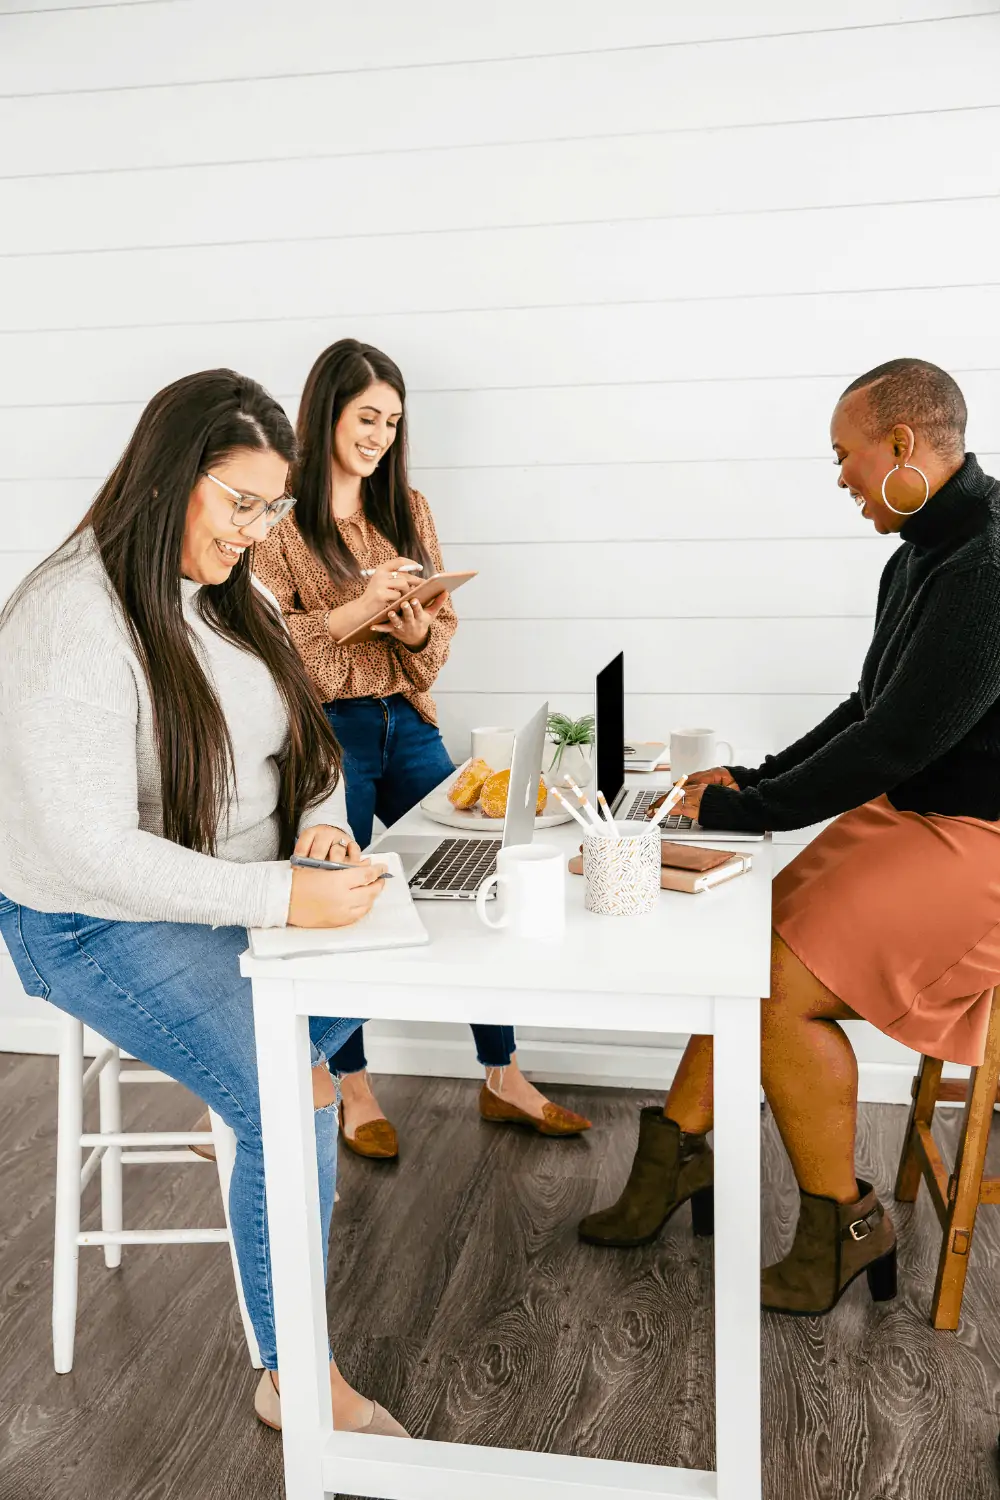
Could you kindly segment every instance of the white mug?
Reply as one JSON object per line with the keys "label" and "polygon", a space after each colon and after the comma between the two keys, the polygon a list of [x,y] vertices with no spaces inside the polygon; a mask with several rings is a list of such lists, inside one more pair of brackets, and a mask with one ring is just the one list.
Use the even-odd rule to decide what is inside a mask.
{"label": "white mug", "polygon": [[514,729],[492,726],[471,729],[471,759],[483,759],[495,772],[510,769],[512,762],[515,734]]}
{"label": "white mug", "polygon": [[[528,939],[559,940],[565,929],[566,874],[564,854],[552,845],[532,843],[501,850],[497,860],[497,870],[480,887],[475,900],[479,919],[489,928],[508,930],[516,936]],[[495,883],[502,915],[496,920],[491,920],[487,913],[488,895]]]}
{"label": "white mug", "polygon": [[733,746],[727,741],[716,739],[717,730],[709,728],[689,728],[670,732],[670,775],[673,782],[696,771],[708,769],[720,764],[732,763],[734,759]]}

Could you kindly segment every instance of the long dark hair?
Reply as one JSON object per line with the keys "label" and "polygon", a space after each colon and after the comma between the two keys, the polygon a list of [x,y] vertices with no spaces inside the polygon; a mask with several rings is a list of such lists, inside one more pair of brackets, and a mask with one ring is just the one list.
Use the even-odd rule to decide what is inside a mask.
{"label": "long dark hair", "polygon": [[359,566],[341,535],[332,515],[331,496],[334,430],[344,408],[378,380],[390,385],[399,397],[402,411],[393,444],[371,477],[361,480],[362,509],[368,521],[387,538],[399,554],[432,568],[433,562],[416,533],[407,471],[405,386],[400,370],[388,356],[372,346],[353,339],[342,339],[329,346],[316,360],[308,376],[300,404],[297,425],[299,457],[292,474],[292,492],[296,494],[295,521],[301,536],[336,584],[359,577]]}
{"label": "long dark hair", "polygon": [[[11,601],[11,607],[41,572],[58,565],[83,531],[90,527],[149,686],[160,769],[164,837],[196,851],[215,854],[218,824],[226,817],[235,786],[232,740],[219,701],[200,661],[182,609],[181,554],[189,498],[201,474],[239,449],[272,450],[290,463],[295,457],[295,436],[285,412],[259,384],[232,371],[221,369],[189,375],[161,390],[147,405],[119,462],[67,543],[30,575]],[[335,787],[341,773],[340,749],[280,617],[251,579],[253,547],[247,549],[225,583],[203,587],[197,597],[201,616],[220,636],[265,662],[287,710],[290,741],[280,768],[280,858],[291,854],[300,817]]]}

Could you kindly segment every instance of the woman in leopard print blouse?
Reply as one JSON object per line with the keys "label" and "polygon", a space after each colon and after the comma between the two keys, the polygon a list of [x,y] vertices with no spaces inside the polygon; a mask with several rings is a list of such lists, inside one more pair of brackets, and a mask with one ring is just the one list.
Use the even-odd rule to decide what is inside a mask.
{"label": "woman in leopard print blouse", "polygon": [[[291,477],[297,506],[256,549],[254,571],[277,598],[288,626],[343,749],[349,821],[360,846],[369,844],[375,815],[388,825],[396,821],[455,769],[438,731],[431,688],[446,659],[458,621],[448,596],[392,611],[377,640],[342,646],[337,642],[379,607],[393,604],[408,586],[404,563],[419,563],[427,575],[444,567],[427,500],[409,486],[406,467],[405,386],[397,365],[374,347],[344,338],[321,353],[307,379],[298,416],[299,459]],[[571,1135],[590,1127],[586,1119],[551,1103],[519,1072],[513,1027],[473,1026],[478,1058],[486,1071],[479,1109],[486,1119],[529,1124],[546,1135]],[[377,1104],[366,1068],[362,1027],[329,1063],[342,1080],[342,1139],[357,1154],[389,1160],[398,1154],[398,1135]]]}

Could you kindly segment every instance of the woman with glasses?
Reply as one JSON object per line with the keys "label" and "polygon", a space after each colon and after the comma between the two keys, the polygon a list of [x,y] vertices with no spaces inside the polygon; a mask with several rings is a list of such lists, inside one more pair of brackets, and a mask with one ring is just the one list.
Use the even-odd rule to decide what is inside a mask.
{"label": "woman with glasses", "polygon": [[[343,749],[349,819],[362,847],[369,843],[376,814],[386,826],[396,821],[455,770],[438,730],[431,689],[446,660],[458,620],[447,594],[426,605],[402,603],[377,630],[382,639],[343,646],[337,643],[380,608],[394,605],[411,585],[414,570],[428,576],[443,566],[430,508],[423,496],[408,485],[404,381],[396,363],[372,346],[344,338],[321,353],[307,379],[298,415],[299,460],[292,474],[297,507],[257,551],[253,568],[279,601],[289,629]],[[588,1120],[549,1102],[519,1071],[511,1026],[473,1026],[477,1055],[487,1074],[480,1095],[480,1113],[488,1120],[527,1125],[548,1136],[572,1135],[589,1128]],[[375,1099],[366,1067],[362,1031],[359,1027],[330,1062],[341,1078],[343,1137],[350,1150],[373,1159],[393,1159],[398,1155],[398,1136]]]}
{"label": "woman with glasses", "polygon": [[[238,971],[248,926],[347,926],[367,913],[383,888],[378,865],[334,873],[289,866],[293,850],[322,856],[351,848],[339,749],[277,610],[251,577],[252,547],[294,502],[285,493],[295,440],[285,413],[258,385],[228,370],[214,370],[180,379],[150,401],[120,461],[72,536],[22,583],[0,618],[0,930],[27,992],[41,996],[194,1091],[234,1129],[238,1143],[228,1205],[244,1293],[265,1369],[254,1400],[258,1417],[273,1428],[281,1425],[250,983]],[[326,1016],[310,1020],[324,1256],[334,1196],[337,1135],[334,1088],[326,1063],[360,1023]],[[330,1360],[333,1421],[337,1429],[406,1437],[393,1418],[353,1389]]]}

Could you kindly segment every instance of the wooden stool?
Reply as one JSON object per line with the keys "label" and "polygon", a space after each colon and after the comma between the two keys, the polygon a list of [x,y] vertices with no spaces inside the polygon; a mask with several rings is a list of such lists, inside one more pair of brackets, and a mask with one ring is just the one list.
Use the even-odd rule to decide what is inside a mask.
{"label": "wooden stool", "polygon": [[[914,1202],[923,1177],[944,1232],[932,1307],[932,1324],[937,1329],[955,1330],[958,1326],[977,1210],[981,1203],[1000,1204],[1000,1177],[983,1178],[991,1122],[1000,1084],[1000,987],[994,989],[983,1064],[972,1070],[968,1085],[942,1079],[942,1061],[924,1055],[912,1088],[913,1098],[893,1196],[900,1202]],[[931,1132],[936,1103],[943,1098],[965,1097],[965,1106],[953,1173],[949,1175]]]}

